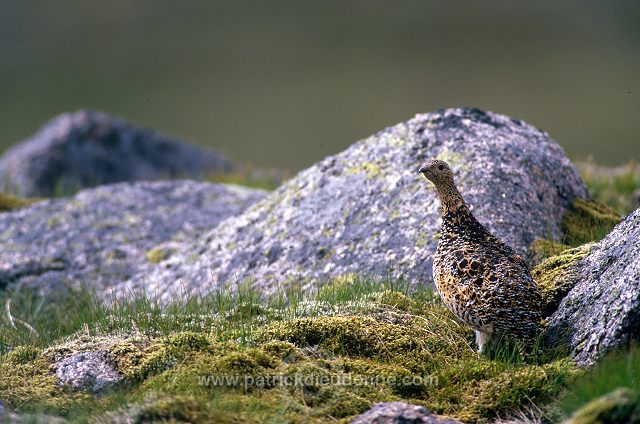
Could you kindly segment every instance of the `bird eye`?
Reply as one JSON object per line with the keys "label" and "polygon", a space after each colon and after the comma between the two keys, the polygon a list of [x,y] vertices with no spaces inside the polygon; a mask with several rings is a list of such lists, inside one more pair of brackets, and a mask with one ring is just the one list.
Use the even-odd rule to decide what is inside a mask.
{"label": "bird eye", "polygon": [[444,170],[444,166],[443,165],[439,165],[438,168],[440,171]]}

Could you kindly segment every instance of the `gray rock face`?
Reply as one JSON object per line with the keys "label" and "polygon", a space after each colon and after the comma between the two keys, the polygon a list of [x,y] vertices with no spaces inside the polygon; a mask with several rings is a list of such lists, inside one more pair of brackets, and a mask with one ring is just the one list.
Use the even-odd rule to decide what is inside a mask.
{"label": "gray rock face", "polygon": [[[137,272],[145,272],[158,265],[154,264],[186,241],[191,242],[210,230],[223,220],[241,212],[247,207],[265,196],[265,192],[235,186],[182,180],[174,181],[123,183],[84,190],[73,197],[39,202],[27,208],[0,214],[0,289],[8,285],[22,284],[43,289],[52,289],[83,284],[99,290],[124,281]],[[148,252],[160,244],[161,248]]]}
{"label": "gray rock face", "polygon": [[171,177],[195,177],[232,170],[233,164],[217,153],[191,145],[146,129],[135,127],[120,119],[98,112],[87,110],[81,110],[77,112],[63,114],[51,120],[35,135],[10,149],[0,160],[0,180],[3,190],[17,191],[23,196],[50,196],[60,191],[67,193],[80,188],[125,181],[164,179]]}
{"label": "gray rock face", "polygon": [[56,372],[60,385],[70,386],[74,390],[90,391],[98,395],[103,394],[113,388],[123,380],[123,376],[116,372],[108,362],[106,352],[95,351],[97,352],[82,352],[66,358],[55,364]]}
{"label": "gray rock face", "polygon": [[574,275],[576,280],[574,287],[563,299],[557,310],[550,318],[547,332],[551,343],[568,345],[573,356],[580,365],[590,365],[607,352],[626,345],[632,340],[640,339],[640,211],[639,208],[616,226],[613,231],[591,249],[589,254],[575,264],[574,269],[567,275]]}
{"label": "gray rock face", "polygon": [[461,422],[455,420],[444,418],[436,415],[426,408],[422,406],[414,405],[401,402],[376,403],[372,408],[352,420],[350,424],[457,424]]}
{"label": "gray rock face", "polygon": [[[247,279],[266,292],[273,292],[283,285],[298,281],[307,289],[312,281],[355,272],[404,277],[416,283],[430,284],[432,280],[432,262],[440,228],[440,207],[434,187],[416,172],[420,164],[427,158],[437,157],[448,161],[454,171],[461,191],[477,218],[497,235],[524,255],[533,239],[561,235],[559,223],[572,199],[587,196],[586,188],[559,146],[547,134],[519,121],[503,116],[472,109],[448,109],[415,117],[356,143],[340,154],[327,158],[301,173],[239,216],[226,221],[189,249],[174,256],[151,274],[138,275],[129,282],[130,287],[145,287],[151,292],[169,295],[178,280],[193,290],[206,291],[224,284],[232,285]],[[196,261],[185,261],[195,255],[200,258]]]}

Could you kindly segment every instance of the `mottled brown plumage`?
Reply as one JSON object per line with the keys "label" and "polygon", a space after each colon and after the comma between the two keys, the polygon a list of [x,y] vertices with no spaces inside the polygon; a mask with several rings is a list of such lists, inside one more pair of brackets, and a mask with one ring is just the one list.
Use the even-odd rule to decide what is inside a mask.
{"label": "mottled brown plumage", "polygon": [[455,184],[452,171],[446,162],[438,160],[429,160],[420,167],[419,172],[435,184],[442,207],[442,229],[433,266],[434,281],[444,303],[458,319],[475,329],[479,352],[484,353],[490,341],[500,337],[506,337],[515,341],[522,355],[531,349],[540,325],[541,315],[541,295],[525,263],[517,253],[486,230],[471,213]]}

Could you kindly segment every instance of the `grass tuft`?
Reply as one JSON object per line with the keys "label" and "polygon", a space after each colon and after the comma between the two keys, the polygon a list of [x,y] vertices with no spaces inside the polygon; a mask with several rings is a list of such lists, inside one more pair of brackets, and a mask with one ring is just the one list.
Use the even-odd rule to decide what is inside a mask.
{"label": "grass tuft", "polygon": [[610,206],[618,213],[623,216],[631,212],[640,206],[640,164],[634,162],[630,162],[625,165],[612,168],[599,166],[591,160],[588,160],[575,163],[592,196],[599,201]]}
{"label": "grass tuft", "polygon": [[38,201],[40,199],[27,199],[3,193],[0,193],[0,212],[4,212],[21,208],[28,206]]}

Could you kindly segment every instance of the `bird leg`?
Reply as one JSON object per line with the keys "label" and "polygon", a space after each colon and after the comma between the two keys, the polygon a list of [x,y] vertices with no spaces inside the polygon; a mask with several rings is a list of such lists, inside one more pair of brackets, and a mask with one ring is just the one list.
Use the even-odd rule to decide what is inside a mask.
{"label": "bird leg", "polygon": [[488,348],[491,340],[492,338],[492,334],[488,332],[485,332],[478,330],[475,331],[476,338],[476,342],[478,346],[478,353],[482,354],[486,354]]}

